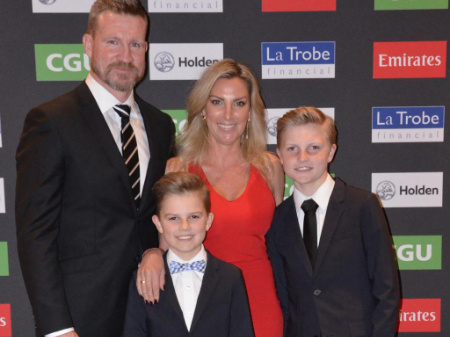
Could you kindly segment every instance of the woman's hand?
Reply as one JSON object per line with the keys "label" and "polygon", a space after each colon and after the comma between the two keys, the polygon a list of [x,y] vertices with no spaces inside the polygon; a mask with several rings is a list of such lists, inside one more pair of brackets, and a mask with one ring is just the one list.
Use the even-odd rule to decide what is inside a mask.
{"label": "woman's hand", "polygon": [[165,280],[165,270],[162,250],[155,247],[144,252],[141,263],[140,263],[137,274],[137,279],[136,284],[138,292],[144,299],[148,303],[152,305],[157,303],[159,300],[160,290],[164,290]]}

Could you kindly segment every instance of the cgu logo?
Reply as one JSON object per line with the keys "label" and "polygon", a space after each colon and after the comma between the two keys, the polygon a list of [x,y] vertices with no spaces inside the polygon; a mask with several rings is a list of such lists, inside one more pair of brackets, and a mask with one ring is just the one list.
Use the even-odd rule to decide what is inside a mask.
{"label": "cgu logo", "polygon": [[89,58],[85,53],[84,48],[82,44],[35,44],[36,75],[37,81],[77,81],[84,80],[87,76],[90,70],[90,62]]}
{"label": "cgu logo", "polygon": [[89,72],[90,70],[90,59],[87,54],[79,55],[81,54],[73,53],[64,56],[60,53],[56,53],[48,56],[46,63],[47,67],[52,71],[57,72],[63,72],[65,69],[72,72],[77,72],[82,71],[82,67]]}
{"label": "cgu logo", "polygon": [[420,261],[429,261],[432,257],[432,246],[431,244],[427,244],[425,250],[425,254],[423,254],[422,249],[422,245],[421,244],[417,245],[406,244],[401,246],[397,248],[397,255],[400,260],[407,262],[413,261],[416,259]]}
{"label": "cgu logo", "polygon": [[396,250],[398,266],[400,270],[438,270],[442,269],[442,236],[393,236],[394,246]]}

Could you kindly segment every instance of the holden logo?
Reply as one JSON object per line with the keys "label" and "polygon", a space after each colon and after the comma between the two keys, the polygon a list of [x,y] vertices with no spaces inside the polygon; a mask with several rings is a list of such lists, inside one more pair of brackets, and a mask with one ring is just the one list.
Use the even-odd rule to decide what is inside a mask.
{"label": "holden logo", "polygon": [[50,5],[55,3],[57,1],[55,0],[39,0],[42,4],[46,5]]}
{"label": "holden logo", "polygon": [[268,121],[267,126],[267,131],[271,136],[276,137],[277,135],[277,122],[279,118],[280,117],[273,117]]}
{"label": "holden logo", "polygon": [[381,200],[388,200],[392,199],[395,195],[395,185],[391,182],[387,181],[383,181],[378,184],[376,191]]}
{"label": "holden logo", "polygon": [[165,52],[161,52],[156,55],[154,62],[155,67],[160,71],[163,72],[167,72],[171,71],[174,67],[175,66],[175,62],[174,58],[171,53]]}

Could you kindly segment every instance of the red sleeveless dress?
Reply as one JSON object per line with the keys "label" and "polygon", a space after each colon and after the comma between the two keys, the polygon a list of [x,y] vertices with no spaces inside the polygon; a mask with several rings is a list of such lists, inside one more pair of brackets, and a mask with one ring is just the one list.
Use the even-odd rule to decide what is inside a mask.
{"label": "red sleeveless dress", "polygon": [[204,245],[214,256],[238,267],[242,270],[243,276],[246,284],[253,324],[255,332],[255,337],[283,337],[283,317],[276,291],[272,268],[266,250],[265,235],[269,228],[272,220],[275,207],[275,202],[272,194],[266,182],[257,169],[251,165],[249,182],[243,194],[234,201],[229,201],[216,192],[209,183],[201,167],[190,167],[189,172],[199,175],[205,183],[210,191],[212,213],[215,215],[213,223],[207,234]]}

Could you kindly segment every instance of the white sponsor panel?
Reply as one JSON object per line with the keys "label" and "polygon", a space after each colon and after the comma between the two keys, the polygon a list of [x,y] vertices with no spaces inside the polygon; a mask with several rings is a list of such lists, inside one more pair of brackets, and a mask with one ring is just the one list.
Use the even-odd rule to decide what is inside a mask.
{"label": "white sponsor panel", "polygon": [[4,183],[4,179],[2,178],[0,178],[0,213],[5,213],[5,200]]}
{"label": "white sponsor panel", "polygon": [[411,173],[404,172],[400,173],[372,173],[372,192],[378,194],[385,208],[398,208],[402,207],[406,208],[433,207],[442,207],[443,197],[443,172],[417,172]]}
{"label": "white sponsor panel", "polygon": [[262,79],[268,79],[312,78],[335,78],[335,41],[320,41],[310,42],[264,42],[261,44],[262,60]]}
{"label": "white sponsor panel", "polygon": [[149,13],[212,13],[223,12],[223,0],[157,0],[159,1],[148,0],[148,9]]}
{"label": "white sponsor panel", "polygon": [[[277,145],[277,137],[276,126],[278,119],[282,117],[285,113],[295,108],[283,108],[279,109],[267,109],[266,117],[267,125],[267,143],[270,145]],[[334,119],[335,117],[335,108],[319,108],[323,113]]]}
{"label": "white sponsor panel", "polygon": [[150,80],[194,80],[199,79],[203,71],[209,66],[223,59],[223,43],[194,43],[164,44],[152,44],[150,45],[149,60],[149,66]]}
{"label": "white sponsor panel", "polygon": [[444,130],[445,110],[445,106],[408,106],[404,107],[376,107],[372,108],[372,143],[405,143],[428,142],[444,142]]}
{"label": "white sponsor panel", "polygon": [[33,13],[89,13],[92,6],[95,0],[38,0],[32,0]]}

